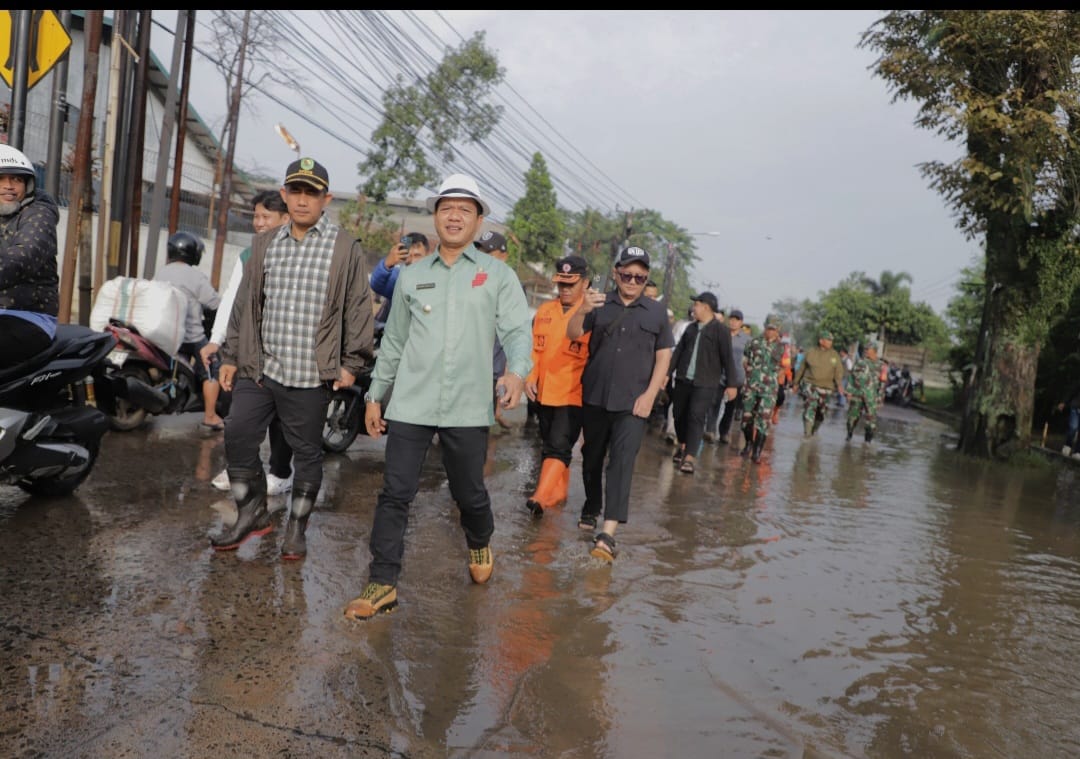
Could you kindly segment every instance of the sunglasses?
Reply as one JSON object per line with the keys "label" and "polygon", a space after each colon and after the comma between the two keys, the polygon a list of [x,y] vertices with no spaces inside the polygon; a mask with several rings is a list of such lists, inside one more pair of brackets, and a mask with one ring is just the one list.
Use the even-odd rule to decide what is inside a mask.
{"label": "sunglasses", "polygon": [[621,282],[628,284],[632,282],[639,285],[644,285],[648,280],[648,275],[642,274],[634,274],[622,272],[618,272],[616,273]]}

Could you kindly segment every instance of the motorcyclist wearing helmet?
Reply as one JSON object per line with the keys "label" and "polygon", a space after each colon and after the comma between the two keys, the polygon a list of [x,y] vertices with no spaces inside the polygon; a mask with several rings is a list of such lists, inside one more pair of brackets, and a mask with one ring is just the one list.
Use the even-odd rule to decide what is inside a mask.
{"label": "motorcyclist wearing helmet", "polygon": [[55,336],[59,303],[57,260],[57,228],[59,213],[55,199],[36,187],[36,170],[26,155],[9,145],[0,145],[0,368],[12,367],[47,349]]}
{"label": "motorcyclist wearing helmet", "polygon": [[204,418],[201,426],[204,431],[214,432],[224,430],[224,422],[215,409],[221,389],[217,379],[217,362],[212,362],[207,368],[200,355],[200,351],[208,342],[203,320],[203,309],[216,310],[220,304],[220,296],[210,282],[206,274],[198,268],[205,248],[204,243],[193,234],[181,231],[170,236],[167,245],[167,262],[154,279],[167,282],[183,292],[187,297],[188,303],[183,342],[178,353],[191,360],[194,371],[200,380],[204,403]]}

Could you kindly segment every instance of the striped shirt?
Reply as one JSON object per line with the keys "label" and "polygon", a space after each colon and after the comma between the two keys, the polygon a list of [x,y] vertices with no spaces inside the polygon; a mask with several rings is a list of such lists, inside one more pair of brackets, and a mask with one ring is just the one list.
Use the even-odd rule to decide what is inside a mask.
{"label": "striped shirt", "polygon": [[296,240],[291,234],[291,224],[286,224],[277,229],[268,247],[264,263],[264,308],[262,326],[265,376],[288,387],[308,388],[321,386],[315,354],[316,332],[326,303],[329,271],[336,238],[341,228],[323,215],[301,240]]}

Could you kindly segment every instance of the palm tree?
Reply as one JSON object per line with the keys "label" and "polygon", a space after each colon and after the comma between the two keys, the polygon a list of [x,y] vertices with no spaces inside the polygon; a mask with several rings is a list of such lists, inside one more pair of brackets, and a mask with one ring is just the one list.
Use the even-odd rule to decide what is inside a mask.
{"label": "palm tree", "polygon": [[883,351],[885,346],[885,332],[889,317],[889,298],[905,289],[903,282],[913,283],[913,277],[907,272],[893,272],[889,270],[883,270],[878,281],[871,277],[863,276],[860,281],[874,297],[878,304],[878,341]]}

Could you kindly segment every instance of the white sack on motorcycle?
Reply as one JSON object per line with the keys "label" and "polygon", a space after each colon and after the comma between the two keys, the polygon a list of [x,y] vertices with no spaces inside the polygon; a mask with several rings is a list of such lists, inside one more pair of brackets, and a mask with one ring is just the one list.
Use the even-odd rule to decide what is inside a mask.
{"label": "white sack on motorcycle", "polygon": [[90,317],[90,328],[102,332],[112,317],[134,326],[145,337],[171,355],[176,354],[183,340],[187,307],[187,297],[183,292],[166,282],[127,277],[116,277],[103,284],[93,306]]}

